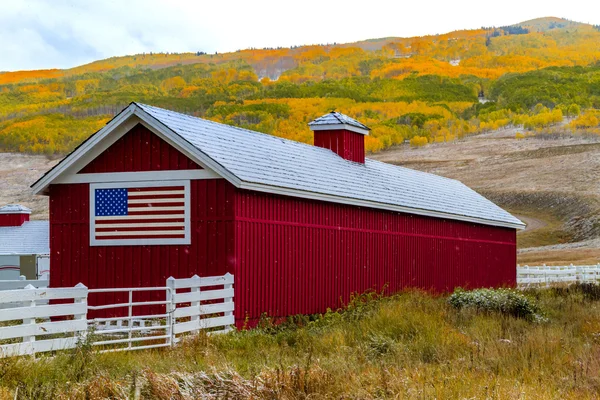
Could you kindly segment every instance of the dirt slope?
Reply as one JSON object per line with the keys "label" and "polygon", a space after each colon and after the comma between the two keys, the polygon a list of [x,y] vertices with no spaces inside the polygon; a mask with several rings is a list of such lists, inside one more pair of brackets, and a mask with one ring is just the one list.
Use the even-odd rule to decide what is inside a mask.
{"label": "dirt slope", "polygon": [[43,156],[35,156],[22,154],[0,153],[0,206],[12,203],[16,203],[24,205],[32,209],[32,219],[48,219],[48,199],[44,196],[33,196],[29,186],[39,178],[45,172],[57,163],[57,160],[52,161]]}

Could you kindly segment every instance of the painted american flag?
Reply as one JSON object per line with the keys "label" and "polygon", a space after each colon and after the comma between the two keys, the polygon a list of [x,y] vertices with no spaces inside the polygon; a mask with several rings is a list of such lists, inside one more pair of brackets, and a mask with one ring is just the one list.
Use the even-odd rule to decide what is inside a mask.
{"label": "painted american flag", "polygon": [[95,189],[94,214],[93,212],[94,223],[93,234],[96,242],[109,241],[126,241],[150,239],[156,240],[175,239],[185,239],[186,213],[186,191],[184,186],[175,186],[147,187],[99,188]]}

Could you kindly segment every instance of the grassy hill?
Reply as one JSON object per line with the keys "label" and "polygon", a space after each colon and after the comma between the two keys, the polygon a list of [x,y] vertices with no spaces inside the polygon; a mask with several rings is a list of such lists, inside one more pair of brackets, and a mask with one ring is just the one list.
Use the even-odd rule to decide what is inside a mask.
{"label": "grassy hill", "polygon": [[[523,125],[533,132],[545,129],[567,115],[600,105],[597,61],[600,57],[600,32],[593,26],[555,18],[544,18],[504,27],[489,27],[414,38],[383,38],[351,43],[271,49],[251,49],[221,54],[188,53],[180,54],[153,53],[111,58],[66,70],[25,71],[0,73],[0,151],[23,152],[53,155],[65,154],[100,127],[119,110],[132,101],[144,102],[305,142],[312,141],[305,123],[334,108],[360,119],[374,129],[367,143],[367,151],[376,152],[407,140],[417,144],[449,141],[511,124]],[[576,125],[596,134],[595,115],[588,115],[584,123]],[[477,95],[484,95],[491,103],[479,104]]]}

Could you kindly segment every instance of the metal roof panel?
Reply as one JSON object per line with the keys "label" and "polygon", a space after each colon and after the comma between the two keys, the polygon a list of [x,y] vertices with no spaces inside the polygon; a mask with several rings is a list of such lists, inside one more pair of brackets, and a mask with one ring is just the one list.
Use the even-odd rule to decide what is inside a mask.
{"label": "metal roof panel", "polygon": [[417,210],[425,210],[452,215],[479,219],[506,224],[522,226],[522,222],[478,193],[456,180],[368,159],[362,164],[343,159],[330,150],[261,133],[215,122],[147,105],[136,104],[143,110],[205,154],[243,182],[297,190],[363,201],[375,202],[384,205],[405,207]]}

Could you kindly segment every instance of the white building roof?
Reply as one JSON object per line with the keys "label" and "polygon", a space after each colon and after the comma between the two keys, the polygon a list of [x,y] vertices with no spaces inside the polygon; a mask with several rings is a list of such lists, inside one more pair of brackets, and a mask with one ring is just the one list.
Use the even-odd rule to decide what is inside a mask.
{"label": "white building roof", "polygon": [[20,226],[0,227],[0,255],[22,255],[49,254],[49,221],[27,221]]}
{"label": "white building roof", "polygon": [[28,208],[24,206],[16,204],[10,204],[0,208],[0,214],[31,214],[31,209]]}
{"label": "white building roof", "polygon": [[330,150],[261,133],[215,122],[147,105],[133,103],[103,129],[95,134],[32,186],[36,193],[46,193],[48,185],[69,169],[107,135],[130,117],[134,115],[156,132],[168,139],[199,163],[213,170],[238,188],[380,209],[515,228],[523,228],[524,224],[512,215],[458,181],[427,173],[367,159],[364,164],[345,160]]}

